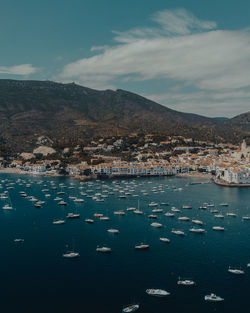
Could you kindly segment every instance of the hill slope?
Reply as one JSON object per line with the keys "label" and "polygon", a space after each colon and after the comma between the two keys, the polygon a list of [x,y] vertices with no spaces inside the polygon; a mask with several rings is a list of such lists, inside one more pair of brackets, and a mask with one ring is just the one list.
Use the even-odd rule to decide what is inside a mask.
{"label": "hill slope", "polygon": [[[32,81],[0,80],[0,144],[7,144],[16,151],[28,150],[32,148],[38,136],[47,135],[53,140],[64,142],[72,140],[80,143],[87,137],[93,137],[97,135],[107,136],[131,133],[135,131],[144,133],[153,132],[172,135],[183,135],[203,139],[222,140],[222,138],[227,140],[236,141],[245,136],[247,131],[235,122],[221,121],[193,114],[183,113],[172,110],[138,95],[123,90],[111,91],[113,90],[98,91],[73,84],[64,84],[47,81]],[[235,127],[235,132],[230,129]]]}

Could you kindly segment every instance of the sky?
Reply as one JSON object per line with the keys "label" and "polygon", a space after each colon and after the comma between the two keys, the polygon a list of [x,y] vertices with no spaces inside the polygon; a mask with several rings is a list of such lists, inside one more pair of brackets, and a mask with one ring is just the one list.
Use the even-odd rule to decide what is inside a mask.
{"label": "sky", "polygon": [[122,89],[137,93],[175,110],[213,117],[232,117],[250,110],[250,0],[244,0],[92,0],[0,0],[0,78],[32,80],[51,80],[64,83],[74,82],[81,85],[99,90],[108,89]]}

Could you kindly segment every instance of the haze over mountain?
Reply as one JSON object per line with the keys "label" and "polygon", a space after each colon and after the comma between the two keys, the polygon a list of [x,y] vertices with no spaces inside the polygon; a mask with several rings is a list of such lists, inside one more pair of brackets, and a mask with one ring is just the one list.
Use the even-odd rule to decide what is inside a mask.
{"label": "haze over mountain", "polygon": [[11,80],[1,79],[0,84],[0,134],[1,146],[8,146],[15,151],[32,150],[38,136],[45,135],[62,144],[70,142],[81,143],[85,140],[99,135],[103,136],[122,135],[134,132],[141,133],[146,133],[150,132],[168,135],[181,135],[206,140],[239,142],[244,137],[250,134],[250,112],[238,116],[232,119],[224,120],[210,118],[194,114],[184,113],[173,110],[133,93],[122,90],[113,91],[111,90],[99,91],[80,86],[73,83],[65,84],[48,81],[35,81]]}

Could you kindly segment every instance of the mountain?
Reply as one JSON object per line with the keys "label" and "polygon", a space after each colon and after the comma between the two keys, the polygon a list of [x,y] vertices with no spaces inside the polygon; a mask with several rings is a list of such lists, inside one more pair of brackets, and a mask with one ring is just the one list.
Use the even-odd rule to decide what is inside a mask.
{"label": "mountain", "polygon": [[173,110],[133,93],[122,90],[111,90],[99,91],[73,84],[65,84],[48,81],[22,81],[1,79],[0,84],[0,145],[15,151],[31,150],[34,146],[38,136],[48,136],[51,140],[63,145],[70,142],[80,143],[89,138],[97,136],[108,136],[128,134],[132,132],[143,133],[150,132],[169,135],[183,135],[199,139],[206,139],[218,141],[228,140],[236,143],[249,133],[243,124],[241,119],[223,121],[194,114],[184,113]]}

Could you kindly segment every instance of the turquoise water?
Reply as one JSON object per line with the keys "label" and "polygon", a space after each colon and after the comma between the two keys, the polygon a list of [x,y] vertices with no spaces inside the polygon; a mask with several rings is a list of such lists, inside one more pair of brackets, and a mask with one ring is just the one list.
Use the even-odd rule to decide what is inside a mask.
{"label": "turquoise water", "polygon": [[[231,188],[221,187],[203,180],[204,184],[189,185],[201,179],[177,178],[161,178],[95,181],[81,184],[77,180],[7,175],[0,175],[1,192],[8,190],[14,210],[10,211],[0,210],[0,258],[1,262],[0,275],[1,312],[6,313],[22,312],[29,313],[83,313],[97,312],[114,313],[121,312],[123,305],[140,302],[139,312],[151,313],[220,312],[244,313],[249,311],[250,271],[246,266],[250,261],[250,221],[242,220],[242,216],[250,214],[250,202],[249,189]],[[182,211],[173,218],[164,216],[164,213],[158,213],[158,220],[150,220],[147,216],[155,209],[147,205],[153,201],[158,203],[169,202],[170,206],[160,206],[167,213],[174,205]],[[188,231],[193,223],[178,220],[177,216],[186,216],[204,221],[205,234],[195,234]],[[160,288],[169,291],[172,295],[163,299],[148,296],[144,291],[148,288]],[[224,219],[215,218],[210,209],[204,210],[197,209],[205,202],[212,203],[225,215]],[[68,212],[81,213],[80,220],[66,220],[65,225],[52,225],[54,218],[65,218]],[[39,209],[35,208],[32,202],[20,196],[21,191],[47,202]],[[198,284],[193,288],[179,287],[176,283],[179,276],[192,279]],[[204,296],[213,292],[226,300],[222,303],[212,304],[204,302]],[[73,245],[81,258],[72,260],[61,258],[63,254]],[[80,191],[89,195],[97,193],[109,196],[102,202],[97,202],[91,198],[80,195]],[[242,268],[246,274],[239,276],[228,273],[228,266]],[[131,212],[126,211],[126,207],[137,207],[139,198],[143,215],[136,215]],[[97,245],[112,247],[112,254],[103,254],[96,252]],[[145,251],[136,251],[133,246],[142,242],[149,244],[151,249]],[[110,221],[102,221],[93,217],[93,213],[102,213],[106,216],[110,217]],[[180,237],[171,233],[172,228],[184,230],[187,236]],[[58,196],[62,197],[68,205],[62,207],[53,199]],[[84,203],[76,203],[68,196],[75,196],[85,199]],[[225,226],[225,232],[212,231],[212,226]],[[162,228],[157,229],[150,226],[153,221],[164,224]],[[118,228],[121,234],[111,234],[106,231],[110,228]],[[121,217],[112,213],[118,210],[124,210],[127,214]],[[132,193],[126,198],[119,198],[120,191]],[[172,241],[168,244],[160,241],[159,237],[167,237]],[[96,221],[92,224],[86,224],[84,218],[91,218]],[[226,216],[226,212],[237,212],[237,217]],[[182,205],[192,205],[193,209],[180,209]],[[25,242],[14,242],[14,238],[23,238]],[[221,202],[227,202],[229,207],[220,207]],[[6,200],[0,200],[0,207],[6,204]],[[51,190],[51,182],[59,189]],[[56,195],[61,190],[65,191],[64,195]],[[48,193],[52,194],[49,199],[44,196]],[[64,184],[66,188],[60,188],[58,184]],[[30,188],[26,187],[27,182],[31,184]]]}

